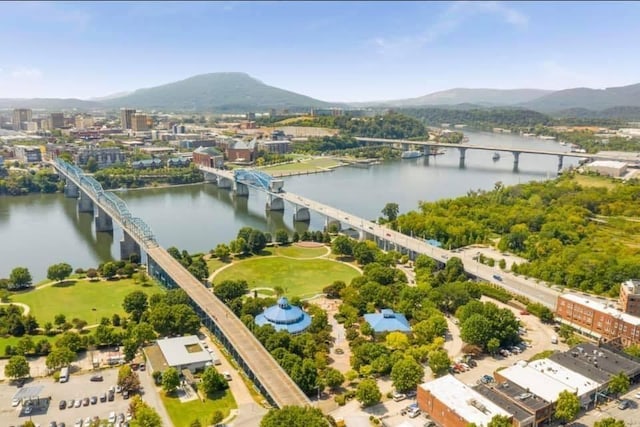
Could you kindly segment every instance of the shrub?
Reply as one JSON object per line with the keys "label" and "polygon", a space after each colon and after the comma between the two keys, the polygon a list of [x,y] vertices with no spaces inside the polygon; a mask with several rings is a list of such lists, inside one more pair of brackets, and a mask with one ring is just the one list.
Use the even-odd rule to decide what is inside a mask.
{"label": "shrub", "polygon": [[340,406],[344,406],[346,403],[346,398],[344,394],[339,394],[334,397],[334,401]]}

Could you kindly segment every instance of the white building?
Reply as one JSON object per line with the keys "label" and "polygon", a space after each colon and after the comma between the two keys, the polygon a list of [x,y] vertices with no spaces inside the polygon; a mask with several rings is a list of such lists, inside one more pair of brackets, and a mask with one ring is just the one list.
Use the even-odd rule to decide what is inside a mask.
{"label": "white building", "polygon": [[619,177],[624,175],[627,171],[627,163],[618,161],[606,160],[597,160],[592,162],[585,165],[584,170],[596,172],[602,175],[605,175],[613,177]]}
{"label": "white building", "polygon": [[212,356],[201,344],[197,336],[193,335],[183,337],[167,338],[158,340],[157,344],[165,360],[167,366],[176,368],[179,372],[184,369],[189,369],[192,373],[200,369],[204,369],[208,363],[213,363]]}

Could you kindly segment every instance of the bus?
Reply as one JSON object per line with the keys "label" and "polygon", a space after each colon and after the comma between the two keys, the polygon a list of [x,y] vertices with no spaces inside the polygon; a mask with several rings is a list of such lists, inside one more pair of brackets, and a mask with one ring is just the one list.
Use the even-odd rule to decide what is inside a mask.
{"label": "bus", "polygon": [[67,382],[69,378],[69,367],[63,367],[60,372],[59,382],[62,383]]}

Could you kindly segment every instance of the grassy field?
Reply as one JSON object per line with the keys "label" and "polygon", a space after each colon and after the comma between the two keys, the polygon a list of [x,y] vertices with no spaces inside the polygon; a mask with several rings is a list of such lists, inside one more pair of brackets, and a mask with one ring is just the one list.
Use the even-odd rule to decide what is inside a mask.
{"label": "grassy field", "polygon": [[52,346],[59,336],[35,335],[25,335],[22,337],[15,337],[11,336],[7,337],[0,337],[0,356],[6,356],[5,350],[8,345],[15,347],[20,340],[25,337],[30,337],[34,344],[44,339],[48,341]]}
{"label": "grassy field", "polygon": [[608,177],[588,175],[577,174],[572,177],[578,184],[584,187],[591,187],[612,189],[616,186],[616,182],[612,182],[612,179]]}
{"label": "grassy field", "polygon": [[276,249],[275,254],[293,258],[298,258],[302,259],[309,258],[313,258],[325,255],[328,252],[326,247],[308,248],[299,247],[294,245],[289,246],[281,246]]}
{"label": "grassy field", "polygon": [[164,392],[160,393],[162,400],[169,415],[175,427],[189,427],[194,420],[199,419],[203,426],[210,425],[211,418],[214,411],[219,410],[222,412],[225,418],[229,415],[231,409],[237,408],[237,405],[230,391],[227,390],[214,400],[207,398],[204,403],[198,399],[183,403],[180,402],[179,398],[166,396]]}
{"label": "grassy field", "polygon": [[262,168],[262,170],[268,173],[293,172],[303,172],[307,171],[311,172],[337,166],[341,164],[339,161],[329,158],[315,158],[297,162],[277,165],[270,166]]}
{"label": "grassy field", "polygon": [[259,287],[267,287],[271,288],[278,286],[284,288],[287,296],[311,297],[321,292],[322,288],[337,280],[341,280],[347,283],[360,274],[357,270],[343,263],[325,259],[293,259],[278,257],[269,257],[265,258],[252,258],[236,263],[222,271],[215,277],[214,283],[219,283],[224,280],[246,280],[250,288]]}
{"label": "grassy field", "polygon": [[224,262],[220,260],[217,258],[211,258],[207,260],[206,261],[207,266],[210,274],[213,272],[226,265],[228,265],[228,262]]}
{"label": "grassy field", "polygon": [[121,280],[91,282],[84,280],[77,281],[71,280],[59,285],[48,286],[12,295],[12,301],[24,303],[30,306],[31,312],[42,326],[49,321],[53,322],[55,315],[63,313],[70,322],[74,317],[87,321],[90,325],[95,323],[103,317],[110,317],[115,313],[124,314],[122,303],[126,295],[135,290],[141,290],[149,295],[164,292],[160,286],[150,281],[148,285],[144,286],[135,284],[132,279],[123,279]]}

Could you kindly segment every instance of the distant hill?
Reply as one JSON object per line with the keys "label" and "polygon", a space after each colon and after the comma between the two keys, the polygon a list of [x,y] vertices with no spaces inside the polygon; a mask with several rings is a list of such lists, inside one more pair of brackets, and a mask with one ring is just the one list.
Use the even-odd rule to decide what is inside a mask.
{"label": "distant hill", "polygon": [[34,98],[30,99],[12,98],[0,98],[0,109],[26,108],[35,109],[33,110],[41,109],[50,111],[57,110],[72,110],[87,111],[104,108],[102,104],[93,101],[89,101],[72,98],[65,99],[55,98]]}
{"label": "distant hill", "polygon": [[457,88],[448,90],[436,92],[415,98],[388,101],[384,102],[386,105],[407,107],[416,106],[450,105],[463,104],[474,104],[484,106],[500,106],[524,103],[541,97],[542,96],[552,93],[552,91],[537,89],[478,89]]}
{"label": "distant hill", "polygon": [[562,118],[573,118],[596,119],[613,119],[633,121],[640,121],[640,107],[626,106],[621,106],[619,107],[614,107],[598,111],[591,110],[583,108],[575,108],[558,111],[554,113],[554,116]]}
{"label": "distant hill", "polygon": [[602,89],[578,88],[561,90],[540,97],[536,99],[521,103],[521,106],[538,111],[547,112],[555,112],[564,110],[580,108],[591,110],[603,110],[615,107],[640,107],[640,84]]}
{"label": "distant hill", "polygon": [[265,110],[270,108],[285,109],[308,109],[312,107],[329,107],[338,105],[267,85],[244,73],[229,72],[231,73],[214,73],[199,75],[175,82],[155,87],[137,90],[126,96],[113,98],[102,102],[106,105],[114,107],[128,107],[174,111],[202,111],[243,112],[259,109]]}

